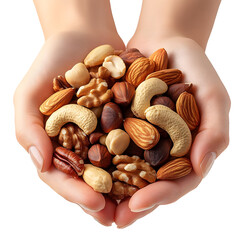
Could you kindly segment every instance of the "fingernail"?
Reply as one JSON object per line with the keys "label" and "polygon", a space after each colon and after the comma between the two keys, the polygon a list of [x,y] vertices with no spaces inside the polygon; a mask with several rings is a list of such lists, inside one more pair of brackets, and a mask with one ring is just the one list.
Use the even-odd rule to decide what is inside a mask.
{"label": "fingernail", "polygon": [[155,205],[155,204],[148,207],[136,209],[131,209],[131,212],[137,212],[135,213],[146,211],[152,209]]}
{"label": "fingernail", "polygon": [[94,212],[98,212],[101,210],[94,210],[89,208],[82,204],[79,204],[77,203],[80,207],[87,211],[94,213]]}
{"label": "fingernail", "polygon": [[206,177],[210,170],[217,156],[215,152],[211,152],[207,153],[204,157],[202,162],[200,166],[202,171],[202,174],[203,178]]}
{"label": "fingernail", "polygon": [[29,149],[29,153],[32,160],[37,169],[40,171],[42,170],[43,163],[43,159],[41,154],[38,149],[34,146],[31,146]]}
{"label": "fingernail", "polygon": [[126,225],[121,226],[117,226],[118,229],[123,229],[128,227],[133,224],[136,220]]}

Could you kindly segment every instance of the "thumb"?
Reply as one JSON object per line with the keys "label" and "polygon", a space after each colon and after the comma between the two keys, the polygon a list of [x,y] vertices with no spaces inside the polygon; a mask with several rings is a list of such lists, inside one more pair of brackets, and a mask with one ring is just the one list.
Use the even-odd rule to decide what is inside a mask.
{"label": "thumb", "polygon": [[205,107],[201,112],[201,124],[198,132],[194,140],[192,148],[190,157],[195,171],[197,175],[203,178],[207,175],[213,164],[215,160],[224,150],[228,146],[229,140],[229,116],[230,101],[226,101],[221,105],[222,100],[216,99],[211,99]]}
{"label": "thumb", "polygon": [[37,107],[37,103],[34,103],[34,100],[27,99],[27,96],[23,97],[23,95],[16,92],[14,97],[15,115],[15,127],[16,137],[18,141],[23,147],[27,151],[28,151],[30,155],[33,162],[39,171],[44,172],[48,170],[51,165],[52,159],[52,144],[43,127],[43,118]]}

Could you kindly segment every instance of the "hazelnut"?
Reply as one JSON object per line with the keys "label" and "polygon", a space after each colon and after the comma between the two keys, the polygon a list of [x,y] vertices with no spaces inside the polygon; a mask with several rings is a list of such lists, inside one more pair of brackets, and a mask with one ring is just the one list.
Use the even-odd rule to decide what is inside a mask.
{"label": "hazelnut", "polygon": [[128,147],[124,153],[124,155],[133,156],[135,155],[141,157],[139,158],[143,158],[144,150],[138,146],[131,140],[130,139],[130,143]]}
{"label": "hazelnut", "polygon": [[174,101],[176,102],[181,93],[185,92],[183,91],[189,92],[192,86],[192,83],[175,83],[177,84],[170,85],[167,92],[168,96]]}
{"label": "hazelnut", "polygon": [[98,142],[101,136],[105,135],[104,134],[100,132],[93,132],[95,133],[91,133],[89,137],[89,142],[92,144],[94,144]]}
{"label": "hazelnut", "polygon": [[150,165],[154,167],[159,167],[163,165],[169,160],[170,152],[172,145],[172,143],[170,139],[160,139],[160,140],[156,146],[149,150],[145,150],[144,153],[144,157],[145,161],[149,162]]}
{"label": "hazelnut", "polygon": [[110,166],[112,158],[111,154],[109,152],[106,147],[100,144],[95,144],[89,149],[88,153],[88,157],[91,163],[95,166],[103,168],[106,168]]}
{"label": "hazelnut", "polygon": [[151,101],[151,105],[163,105],[168,107],[174,111],[175,111],[175,105],[173,101],[168,97],[167,96],[163,96],[159,95],[161,96],[154,96]]}
{"label": "hazelnut", "polygon": [[104,105],[101,117],[101,126],[103,130],[105,133],[109,133],[111,130],[116,129],[121,127],[123,120],[123,116],[120,108],[117,104],[110,102]]}
{"label": "hazelnut", "polygon": [[119,55],[123,60],[126,66],[128,67],[137,59],[141,57],[145,57],[145,56],[141,54],[139,50],[135,48],[129,48],[131,49],[127,49],[124,51]]}
{"label": "hazelnut", "polygon": [[128,134],[124,131],[121,129],[115,129],[110,132],[109,133],[106,138],[106,145],[108,149],[108,150],[111,154],[118,155],[122,154],[127,148],[128,147],[130,142],[130,138]]}
{"label": "hazelnut", "polygon": [[114,97],[114,102],[120,105],[126,106],[130,104],[134,96],[135,92],[135,87],[131,84],[125,81],[123,82],[116,82],[113,86],[111,90],[112,90]]}

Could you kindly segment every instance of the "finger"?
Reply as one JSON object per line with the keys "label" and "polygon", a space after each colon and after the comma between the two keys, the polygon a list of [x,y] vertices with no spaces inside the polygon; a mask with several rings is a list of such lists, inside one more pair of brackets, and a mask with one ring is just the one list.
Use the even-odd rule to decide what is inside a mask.
{"label": "finger", "polygon": [[114,221],[116,207],[117,205],[116,201],[114,201],[110,199],[107,197],[105,197],[106,204],[105,205],[104,209],[101,209],[103,210],[97,212],[93,212],[83,209],[83,211],[90,215],[94,217],[94,219],[100,223],[101,224],[105,226],[111,226]]}
{"label": "finger", "polygon": [[138,191],[131,197],[129,204],[129,208],[134,212],[140,212],[145,211],[154,207],[158,205],[163,205],[171,203],[176,201],[187,193],[194,189],[198,186],[201,181],[201,177],[198,176],[193,172],[187,176],[177,180],[173,181],[159,181],[149,185]]}
{"label": "finger", "polygon": [[62,172],[59,171],[52,166],[48,171],[43,173],[39,171],[38,172],[39,177],[56,192],[64,198],[69,201],[75,203],[79,205],[86,210],[95,212],[100,211],[105,208],[105,200],[102,194],[94,191],[94,190],[81,179],[75,179]]}
{"label": "finger", "polygon": [[141,218],[153,211],[158,206],[153,207],[152,209],[140,212],[132,212],[130,208],[129,207],[129,203],[130,199],[128,199],[123,201],[117,206],[115,216],[115,222],[118,228],[125,228],[129,226],[135,222],[136,220]]}
{"label": "finger", "polygon": [[25,149],[25,150],[29,152],[32,159],[34,163],[38,170],[43,172],[47,170],[51,166],[52,156],[52,145],[50,139],[47,135],[44,129],[43,124],[43,118],[41,114],[38,109],[38,103],[33,99],[28,96],[26,92],[24,97],[19,90],[15,95],[14,99],[15,111],[15,126],[16,136],[18,141]]}
{"label": "finger", "polygon": [[213,164],[215,159],[221,154],[228,145],[229,141],[229,105],[227,100],[221,96],[217,96],[213,94],[213,97],[208,97],[207,104],[203,107],[201,107],[201,121],[199,131],[196,136],[193,143],[190,156],[193,166],[194,170],[198,176],[205,177],[211,168]]}

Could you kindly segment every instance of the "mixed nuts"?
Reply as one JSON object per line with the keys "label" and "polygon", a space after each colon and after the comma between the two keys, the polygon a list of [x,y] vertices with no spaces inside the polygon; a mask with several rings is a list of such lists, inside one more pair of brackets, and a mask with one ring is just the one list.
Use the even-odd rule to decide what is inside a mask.
{"label": "mixed nuts", "polygon": [[59,170],[75,178],[81,178],[96,191],[107,194],[112,198],[120,200],[133,195],[138,190],[158,180],[174,180],[188,175],[192,170],[191,162],[188,157],[192,142],[192,131],[196,130],[200,122],[200,116],[196,101],[191,91],[192,83],[182,83],[182,72],[177,69],[168,69],[168,56],[165,49],[159,49],[148,58],[143,55],[138,49],[116,50],[111,45],[101,45],[92,50],[81,63],[77,63],[73,68],[67,71],[64,76],[58,76],[53,79],[53,89],[55,93],[45,100],[40,107],[41,113],[47,116],[45,130],[54,143],[53,164]]}

